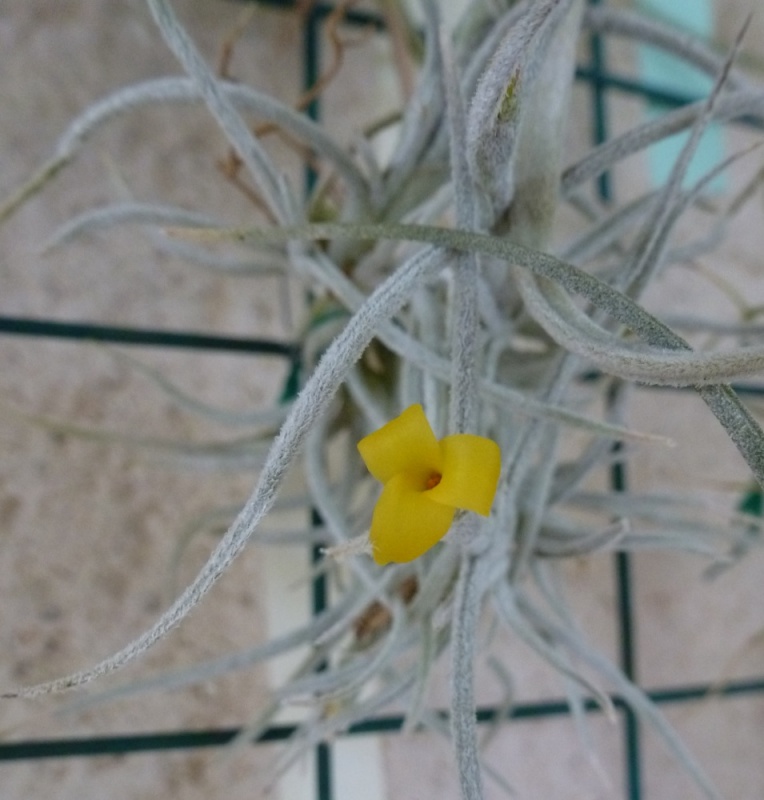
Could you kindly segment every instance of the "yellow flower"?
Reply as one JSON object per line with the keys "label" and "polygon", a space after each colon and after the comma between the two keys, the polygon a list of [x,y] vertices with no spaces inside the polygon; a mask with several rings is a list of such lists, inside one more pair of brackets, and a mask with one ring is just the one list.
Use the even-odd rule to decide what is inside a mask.
{"label": "yellow flower", "polygon": [[470,434],[454,434],[437,441],[420,404],[415,404],[358,443],[358,449],[370,473],[384,485],[373,515],[369,536],[375,561],[381,565],[391,562],[408,562],[420,556],[438,542],[447,533],[457,509],[466,509],[488,517],[497,487],[500,469],[500,453],[498,445],[490,439]]}

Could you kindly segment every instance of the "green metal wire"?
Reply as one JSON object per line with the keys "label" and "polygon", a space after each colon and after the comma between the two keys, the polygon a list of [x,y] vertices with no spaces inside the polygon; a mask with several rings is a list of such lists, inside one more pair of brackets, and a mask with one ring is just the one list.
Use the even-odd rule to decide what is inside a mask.
{"label": "green metal wire", "polygon": [[299,358],[299,345],[272,340],[236,337],[194,332],[178,332],[78,322],[68,322],[8,316],[1,316],[0,321],[0,334],[20,336],[81,340],[128,345],[192,349],[278,356],[293,359]]}
{"label": "green metal wire", "polygon": [[[631,562],[628,553],[615,553],[614,566],[616,578],[616,592],[619,656],[620,665],[625,677],[636,683],[636,655]],[[590,41],[592,82],[591,88],[595,143],[600,144],[608,139],[607,90],[601,78],[607,68],[604,41],[600,35],[593,34]],[[640,800],[642,793],[641,747],[639,721],[634,711],[629,706],[623,709],[625,771],[625,789],[627,800]],[[614,491],[623,492],[627,488],[626,465],[622,462],[615,462],[611,469],[611,486]],[[601,199],[607,203],[613,200],[613,188],[610,172],[606,171],[598,178],[597,187]],[[591,5],[601,5],[601,0],[590,0]],[[620,444],[615,444],[615,451],[620,450]]]}
{"label": "green metal wire", "polygon": [[[136,754],[167,750],[182,750],[225,746],[241,733],[241,728],[231,728],[75,738],[35,740],[0,744],[0,761],[12,761],[122,754]],[[652,701],[660,705],[677,705],[712,698],[744,697],[764,693],[764,678],[759,679],[732,681],[721,686],[710,684],[696,684],[655,689],[645,692]],[[515,721],[549,719],[567,716],[570,710],[566,699],[557,698],[516,705],[502,716],[500,711],[493,707],[479,707],[475,716],[480,724],[493,723],[502,718]],[[344,733],[348,736],[396,734],[404,725],[403,715],[386,715],[372,718],[353,725]],[[270,726],[254,743],[271,743],[288,740],[296,730],[293,725]],[[587,713],[600,714],[603,708],[591,699],[584,702]],[[620,697],[615,695],[610,697],[616,709],[624,709],[627,703]],[[448,720],[448,713],[442,709],[439,714],[444,720]]]}
{"label": "green metal wire", "polygon": [[[303,88],[307,91],[318,84],[320,72],[320,23],[325,16],[314,5],[305,17],[303,25]],[[332,752],[328,742],[320,742],[315,749],[316,785],[317,800],[333,800],[332,778]],[[311,611],[315,616],[328,606],[328,583],[326,574],[320,574],[313,580],[312,588]],[[311,194],[318,180],[318,174],[311,165],[306,165],[304,178],[306,194]],[[306,110],[308,117],[315,121],[320,121],[320,104],[317,96],[309,104]],[[321,546],[313,546],[311,554],[311,561],[315,566],[323,557]],[[323,524],[317,510],[312,511],[312,526],[319,527]],[[318,667],[318,671],[325,669],[327,665],[323,664]]]}

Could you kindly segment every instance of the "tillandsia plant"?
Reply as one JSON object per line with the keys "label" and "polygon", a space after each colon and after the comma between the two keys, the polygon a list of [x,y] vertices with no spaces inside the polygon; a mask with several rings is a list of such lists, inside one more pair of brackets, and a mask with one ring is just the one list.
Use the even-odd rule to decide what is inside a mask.
{"label": "tillandsia plant", "polygon": [[[89,212],[70,221],[55,237],[55,246],[94,229],[128,223],[146,225],[158,247],[221,270],[265,262],[304,287],[308,319],[302,343],[302,381],[299,391],[259,419],[280,424],[275,435],[262,437],[262,470],[253,492],[198,574],[149,630],[98,664],[47,683],[6,691],[6,697],[32,697],[82,686],[137,659],[187,616],[246,546],[265,546],[259,525],[275,509],[286,471],[301,462],[307,487],[305,506],[320,515],[328,576],[337,578],[333,603],[303,627],[230,657],[111,692],[109,696],[202,680],[309,644],[310,654],[248,732],[254,739],[292,698],[311,699],[311,710],[275,769],[285,769],[299,752],[404,698],[408,724],[443,731],[444,722],[425,702],[432,666],[448,652],[451,664],[450,732],[464,798],[483,797],[483,771],[475,724],[474,667],[486,644],[476,635],[480,618],[515,633],[564,676],[571,710],[582,721],[586,696],[613,710],[608,691],[614,690],[654,729],[708,798],[719,797],[710,780],[648,697],[584,639],[564,602],[557,562],[598,553],[661,547],[704,554],[715,564],[735,560],[756,538],[760,523],[745,513],[698,521],[694,499],[591,489],[587,480],[633,452],[627,445],[666,446],[665,438],[631,430],[625,418],[634,383],[686,387],[698,394],[764,486],[764,432],[728,382],[764,369],[764,346],[751,343],[752,327],[734,320],[726,331],[739,345],[722,351],[699,351],[642,305],[644,290],[671,268],[716,243],[717,235],[678,249],[673,235],[685,212],[704,207],[719,235],[746,192],[721,211],[708,199],[709,184],[739,156],[730,157],[688,186],[688,166],[707,126],[741,118],[764,120],[764,91],[726,55],[633,13],[567,0],[472,2],[454,27],[444,27],[436,0],[420,2],[420,68],[409,100],[397,117],[375,121],[345,149],[314,120],[254,88],[214,74],[176,17],[169,0],[148,0],[148,8],[186,74],[128,86],[88,107],[61,137],[54,156],[2,209],[6,217],[69,165],[94,131],[141,106],[203,103],[223,130],[268,222],[251,228],[231,228],[205,211],[131,201]],[[709,96],[628,130],[571,161],[565,149],[578,42],[590,34],[621,36],[660,47],[712,77]],[[690,133],[665,185],[614,207],[590,190],[596,179],[623,159],[684,129]],[[306,198],[262,148],[254,123],[268,123],[303,143],[320,178]],[[560,246],[555,222],[561,205],[576,210],[579,228],[574,240]],[[382,158],[375,139],[383,128],[396,136],[391,156]],[[253,251],[245,263],[215,249],[233,243]],[[582,522],[581,511],[598,514],[600,523]],[[315,544],[316,530],[304,531],[305,544]]]}

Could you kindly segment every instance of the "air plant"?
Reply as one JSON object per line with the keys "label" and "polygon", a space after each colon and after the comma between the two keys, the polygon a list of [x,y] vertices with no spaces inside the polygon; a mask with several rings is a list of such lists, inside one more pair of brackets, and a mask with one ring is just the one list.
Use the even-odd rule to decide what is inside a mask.
{"label": "air plant", "polygon": [[[764,120],[764,91],[726,56],[655,21],[577,0],[471,3],[454,29],[444,27],[435,0],[421,0],[422,59],[413,92],[398,117],[379,124],[396,132],[392,155],[383,160],[375,146],[375,126],[345,149],[307,116],[247,85],[213,74],[166,0],[147,0],[148,7],[187,76],[158,78],[122,89],[88,107],[61,137],[55,155],[3,209],[6,216],[71,163],[94,131],[143,105],[203,104],[218,122],[270,223],[235,228],[211,213],[133,200],[82,214],[55,235],[54,246],[95,229],[130,223],[147,227],[159,247],[218,269],[243,270],[262,263],[304,286],[308,320],[303,339],[302,384],[297,395],[263,416],[275,427],[253,492],[201,570],[151,627],[115,654],[80,672],[5,693],[28,698],[83,686],[136,660],[187,616],[245,547],[267,545],[259,525],[275,508],[286,471],[301,462],[307,489],[304,506],[320,515],[329,575],[340,574],[332,604],[300,628],[242,653],[111,691],[108,698],[203,680],[309,644],[310,652],[300,670],[278,690],[249,733],[254,738],[292,698],[311,698],[311,708],[277,768],[282,769],[303,749],[405,698],[409,726],[439,727],[425,700],[432,666],[446,652],[452,661],[450,730],[464,798],[482,798],[483,774],[475,724],[474,663],[483,656],[476,632],[483,616],[515,633],[562,674],[574,713],[588,695],[610,710],[609,690],[616,690],[661,738],[709,799],[719,796],[705,773],[648,697],[588,643],[563,602],[557,561],[607,552],[660,548],[702,553],[715,563],[743,556],[760,528],[755,516],[731,513],[718,521],[697,521],[693,498],[591,490],[586,480],[633,452],[613,445],[666,446],[665,439],[628,426],[628,400],[634,383],[684,387],[698,394],[741,453],[755,480],[764,486],[764,432],[728,382],[764,368],[764,348],[744,321],[729,323],[738,347],[700,352],[641,303],[647,287],[688,256],[675,246],[675,229],[685,213],[708,203],[708,185],[739,156],[730,157],[688,187],[688,165],[707,126],[744,117]],[[564,148],[578,41],[593,31],[657,45],[713,77],[710,95],[601,143],[572,163]],[[690,134],[666,184],[618,208],[587,188],[621,160],[683,129]],[[321,177],[307,197],[287,180],[253,131],[252,120],[264,121],[303,143]],[[564,247],[556,243],[556,211],[563,204],[578,211],[578,234]],[[215,248],[233,243],[252,252],[239,261]],[[581,522],[580,509],[599,515],[600,523]],[[411,479],[415,501],[398,485]],[[315,529],[298,534],[312,546]],[[369,529],[378,549],[370,558]],[[566,446],[575,434],[576,456]],[[716,219],[721,235],[727,214]]]}

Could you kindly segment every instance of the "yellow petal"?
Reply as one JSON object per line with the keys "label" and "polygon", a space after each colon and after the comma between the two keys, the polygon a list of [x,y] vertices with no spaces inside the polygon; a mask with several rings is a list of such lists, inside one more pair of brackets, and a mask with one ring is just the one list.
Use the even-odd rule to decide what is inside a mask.
{"label": "yellow petal", "polygon": [[374,511],[370,532],[374,560],[381,565],[391,562],[403,563],[416,559],[433,546],[447,533],[455,513],[455,509],[432,501],[419,488],[419,481],[404,472],[390,479],[385,485]]}
{"label": "yellow petal", "polygon": [[421,405],[417,404],[411,406],[378,430],[362,439],[358,444],[359,451],[370,473],[378,480],[385,483],[398,473],[405,472],[416,477],[424,483],[434,471],[440,474],[441,448],[428,422]]}
{"label": "yellow petal", "polygon": [[487,438],[470,434],[456,434],[443,438],[440,442],[442,457],[442,477],[438,485],[426,492],[428,499],[456,508],[470,510],[486,516],[490,513],[498,482],[501,464],[499,447],[495,442]]}

